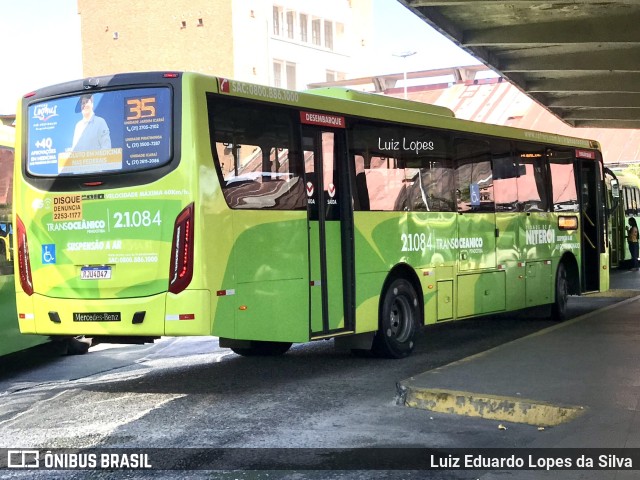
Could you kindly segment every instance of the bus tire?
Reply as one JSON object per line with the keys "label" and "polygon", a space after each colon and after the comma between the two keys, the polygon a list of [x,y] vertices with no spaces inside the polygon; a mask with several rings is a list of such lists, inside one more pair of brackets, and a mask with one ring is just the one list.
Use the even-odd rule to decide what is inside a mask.
{"label": "bus tire", "polygon": [[81,336],[75,337],[54,336],[50,337],[55,353],[60,356],[73,355],[82,355],[87,353],[92,344],[92,339]]}
{"label": "bus tire", "polygon": [[551,316],[552,320],[559,322],[566,320],[567,316],[567,307],[569,287],[569,283],[567,274],[567,270],[564,263],[560,263],[557,271],[555,285],[555,296],[554,301],[551,305]]}
{"label": "bus tire", "polygon": [[81,336],[70,338],[66,340],[67,346],[67,355],[81,355],[87,353],[92,344],[92,339]]}
{"label": "bus tire", "polygon": [[418,322],[421,310],[417,293],[411,282],[403,278],[395,278],[388,285],[383,292],[379,315],[379,329],[374,337],[372,351],[376,356],[397,359],[406,357],[412,353],[414,346]]}
{"label": "bus tire", "polygon": [[260,341],[252,341],[250,347],[232,347],[231,350],[238,355],[249,357],[254,356],[277,356],[282,355],[288,351],[293,344],[290,342]]}

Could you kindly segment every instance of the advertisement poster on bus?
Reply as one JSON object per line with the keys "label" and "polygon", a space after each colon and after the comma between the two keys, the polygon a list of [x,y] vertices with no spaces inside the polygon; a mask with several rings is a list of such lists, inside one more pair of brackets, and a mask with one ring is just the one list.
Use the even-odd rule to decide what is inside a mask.
{"label": "advertisement poster on bus", "polygon": [[168,88],[142,88],[84,94],[46,100],[30,105],[28,109],[28,148],[27,169],[30,174],[37,176],[48,176],[127,172],[160,166],[169,160],[171,149],[171,94]]}

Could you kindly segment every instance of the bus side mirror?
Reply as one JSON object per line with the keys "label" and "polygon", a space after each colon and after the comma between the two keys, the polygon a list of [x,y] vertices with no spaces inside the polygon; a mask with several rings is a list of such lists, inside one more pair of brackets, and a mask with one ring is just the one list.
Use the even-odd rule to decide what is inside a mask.
{"label": "bus side mirror", "polygon": [[620,188],[619,183],[617,179],[612,179],[611,182],[611,191],[612,197],[617,200],[620,196]]}

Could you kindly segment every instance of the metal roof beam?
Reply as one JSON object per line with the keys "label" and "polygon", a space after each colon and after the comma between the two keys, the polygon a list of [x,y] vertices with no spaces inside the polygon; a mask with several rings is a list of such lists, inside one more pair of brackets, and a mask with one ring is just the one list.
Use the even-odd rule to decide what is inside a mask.
{"label": "metal roof beam", "polygon": [[573,122],[571,121],[566,122],[571,125],[578,128],[603,128],[626,129],[640,129],[640,120],[631,120],[627,121],[623,120],[581,120]]}
{"label": "metal roof beam", "polygon": [[521,56],[517,58],[500,58],[498,68],[502,72],[562,71],[566,70],[577,71],[598,71],[603,70],[608,71],[612,70],[619,71],[640,71],[640,49],[622,48],[568,53],[564,54],[552,55]]}
{"label": "metal roof beam", "polygon": [[592,120],[609,120],[640,121],[640,108],[633,108],[617,109],[613,108],[591,109],[585,108],[565,109],[551,108],[554,114],[555,114],[565,121]]}
{"label": "metal roof beam", "polygon": [[640,73],[616,73],[574,77],[565,77],[547,78],[535,80],[530,80],[520,85],[527,93],[536,92],[635,92],[640,92]]}
{"label": "metal roof beam", "polygon": [[555,97],[552,95],[547,95],[544,102],[550,109],[566,107],[610,108],[640,108],[640,93],[590,93],[586,94],[574,93],[570,95],[559,97]]}
{"label": "metal roof beam", "polygon": [[481,46],[494,46],[498,47],[515,46],[563,45],[580,44],[640,44],[640,31],[637,27],[640,22],[640,16],[636,14],[623,17],[607,17],[600,19],[575,19],[563,21],[494,27],[484,29],[464,30],[461,44],[466,47]]}

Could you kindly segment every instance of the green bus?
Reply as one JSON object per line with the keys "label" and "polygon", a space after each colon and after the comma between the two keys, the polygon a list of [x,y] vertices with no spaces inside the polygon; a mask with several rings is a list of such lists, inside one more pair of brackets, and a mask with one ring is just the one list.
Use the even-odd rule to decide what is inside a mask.
{"label": "green bus", "polygon": [[338,349],[371,350],[380,356],[398,358],[411,354],[417,330],[423,325],[544,305],[558,321],[566,316],[567,295],[609,289],[608,255],[603,164],[598,142],[461,120],[445,108],[347,90],[331,88],[297,92],[186,72],[145,72],[90,78],[45,88],[25,95],[17,120],[19,161],[15,171],[15,234],[17,302],[22,333],[84,335],[103,341],[151,341],[160,336],[212,335],[240,355],[272,355],[285,353],[293,343],[333,338]]}
{"label": "green bus", "polygon": [[12,353],[48,342],[48,338],[44,336],[22,335],[19,330],[16,310],[13,259],[13,254],[11,246],[11,239],[13,235],[13,230],[11,220],[12,194],[12,184],[14,157],[14,151],[15,131],[13,127],[0,125],[0,170],[3,174],[0,178],[0,330],[2,334],[0,338],[0,356]]}
{"label": "green bus", "polygon": [[[631,258],[627,240],[628,226],[628,222],[629,218],[633,217],[637,219],[640,215],[640,179],[627,165],[623,166],[619,166],[615,164],[608,164],[608,167],[616,178],[619,191],[618,197],[611,201],[611,208],[609,225],[610,231],[610,259],[612,267],[630,268],[631,264]],[[609,184],[608,182],[608,187],[612,190]]]}

